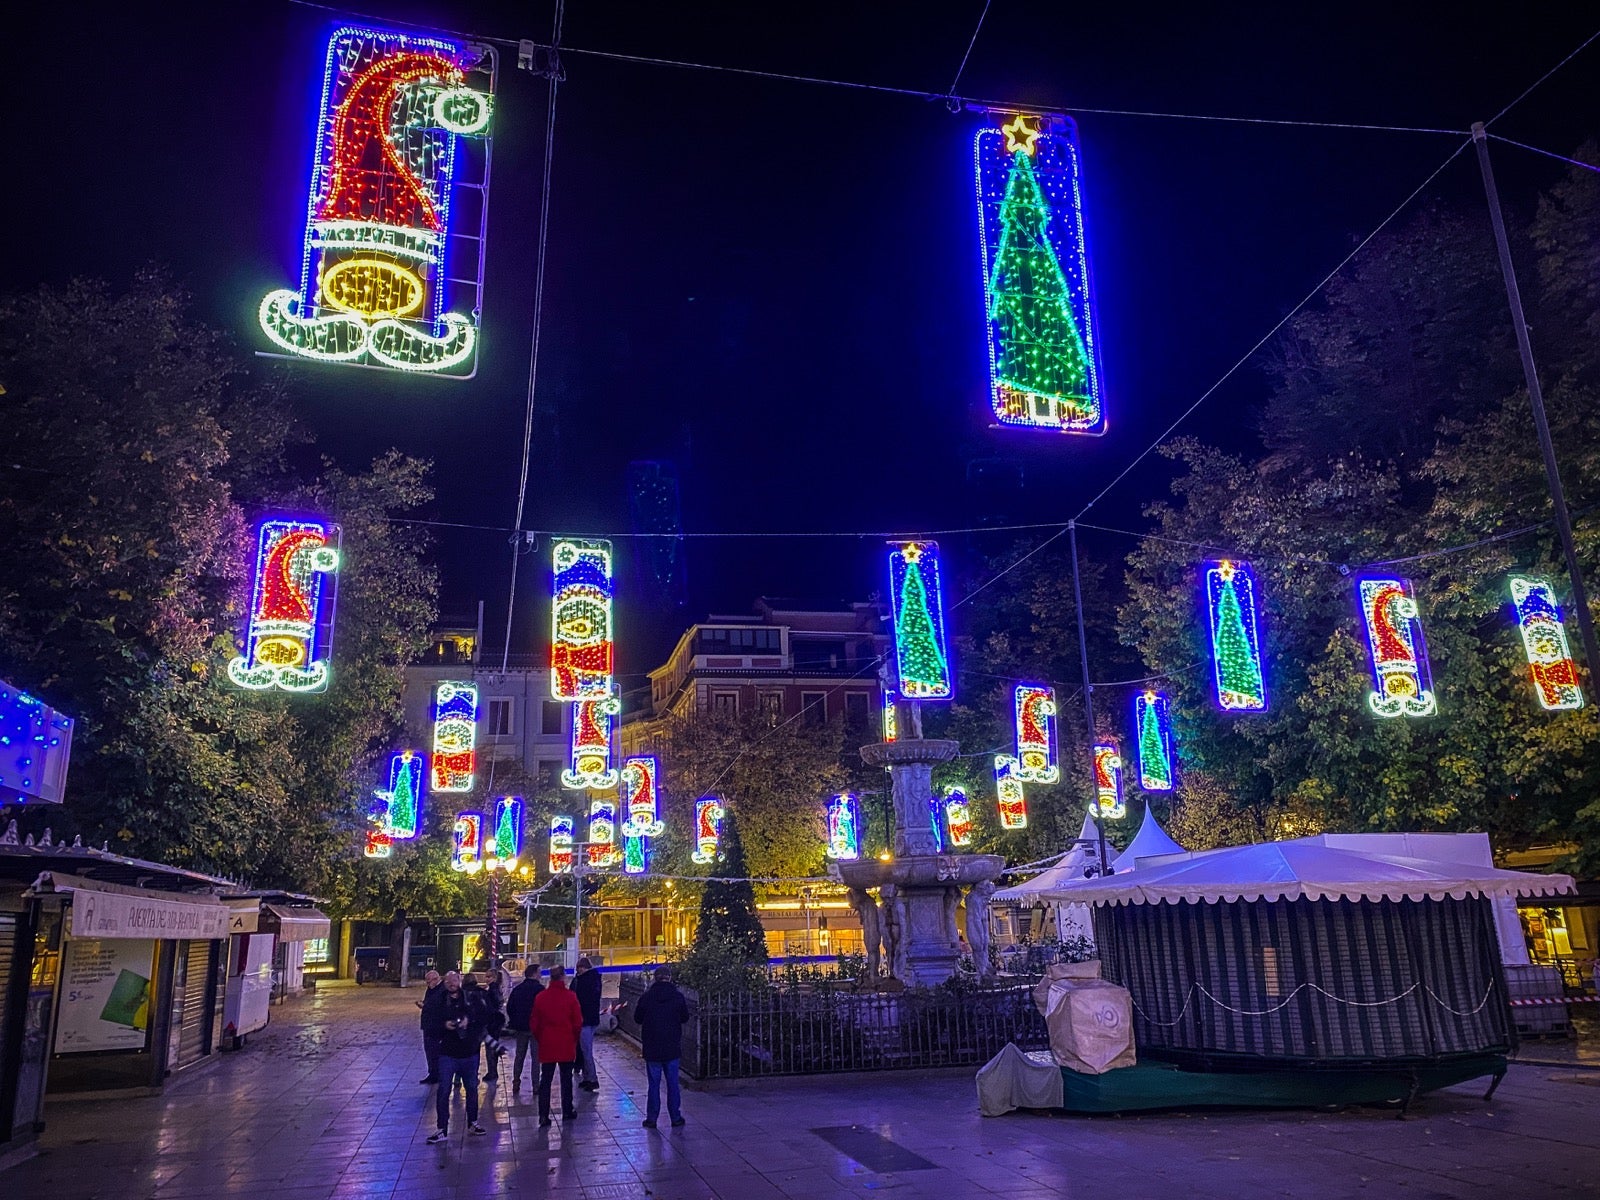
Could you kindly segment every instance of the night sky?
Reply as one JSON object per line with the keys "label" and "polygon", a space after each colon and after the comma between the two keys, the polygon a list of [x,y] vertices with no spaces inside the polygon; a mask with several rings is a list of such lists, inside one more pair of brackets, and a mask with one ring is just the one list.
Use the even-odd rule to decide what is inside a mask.
{"label": "night sky", "polygon": [[[526,527],[607,536],[630,528],[624,470],[632,459],[675,463],[687,531],[911,531],[985,523],[1066,520],[1246,350],[1460,142],[1450,136],[1235,125],[1086,113],[1078,106],[1465,128],[1499,110],[1594,31],[1582,5],[1511,9],[1495,24],[1425,6],[1257,6],[1223,18],[1201,6],[1067,5],[1041,0],[995,0],[962,79],[961,93],[1076,113],[1084,153],[1088,227],[1108,385],[1110,434],[1100,439],[990,430],[971,145],[980,117],[919,99],[569,56],[559,97],[540,397]],[[206,321],[231,331],[245,352],[266,347],[253,316],[265,291],[295,284],[322,48],[336,14],[287,3],[118,6],[63,26],[57,11],[36,7],[12,73],[11,115],[13,235],[5,279],[14,288],[94,273],[121,285],[144,263],[167,264]],[[546,86],[503,51],[490,214],[488,284],[479,377],[465,383],[308,364],[290,365],[300,412],[324,450],[357,465],[392,445],[437,462],[436,520],[505,528],[513,519],[525,396]],[[983,2],[680,4],[571,0],[566,45],[943,91],[949,86]],[[709,611],[743,611],[757,594],[856,599],[884,585],[881,539],[691,540],[682,610],[645,591],[622,545],[621,669],[653,666],[679,628]],[[1495,132],[1564,153],[1600,131],[1599,45],[1540,87]],[[446,613],[487,600],[491,627],[503,622],[510,553],[503,532],[440,529]],[[496,38],[549,38],[550,4],[369,2],[356,12]],[[1247,448],[1264,379],[1253,366],[1237,374],[1183,429]],[[1125,526],[1166,489],[1159,457],[1125,479],[1089,518]],[[1508,203],[1526,206],[1561,165],[1497,145],[1496,164]],[[1463,154],[1426,195],[1431,201],[1481,205],[1476,165]],[[525,577],[516,649],[537,650],[545,545]],[[1011,534],[953,540],[962,555],[1003,550]],[[986,492],[971,479],[1021,472],[1021,488]],[[1104,539],[1086,548],[1109,558],[1129,543]]]}

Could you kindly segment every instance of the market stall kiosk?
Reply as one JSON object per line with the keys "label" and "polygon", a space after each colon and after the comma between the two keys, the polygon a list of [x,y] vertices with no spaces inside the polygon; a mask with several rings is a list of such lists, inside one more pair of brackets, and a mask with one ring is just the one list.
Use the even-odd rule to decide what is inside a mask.
{"label": "market stall kiosk", "polygon": [[1315,837],[1196,853],[1143,858],[1133,871],[1061,885],[1045,899],[1091,906],[1103,978],[1128,989],[1139,1066],[1093,1075],[1064,1072],[1064,1107],[1087,1112],[1205,1104],[1310,1104],[1409,1099],[1418,1093],[1479,1076],[1501,1076],[1515,1039],[1491,900],[1506,896],[1559,894],[1571,890],[1570,878],[1376,852],[1384,843],[1367,837],[1360,850],[1342,848],[1337,837]]}

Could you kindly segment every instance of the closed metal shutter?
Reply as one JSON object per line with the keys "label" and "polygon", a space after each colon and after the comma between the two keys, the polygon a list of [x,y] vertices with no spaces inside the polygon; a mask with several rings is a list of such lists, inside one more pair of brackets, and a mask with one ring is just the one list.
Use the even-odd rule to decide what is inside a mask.
{"label": "closed metal shutter", "polygon": [[[18,918],[16,913],[0,913],[0,1031],[11,1028],[12,1016],[8,1007],[14,991],[19,992],[19,998],[25,1000],[26,992],[11,986],[13,966],[16,959],[16,943],[18,931]],[[6,1077],[8,1067],[7,1054],[9,1047],[5,1038],[0,1037],[0,1081]]]}
{"label": "closed metal shutter", "polygon": [[182,950],[185,970],[181,982],[182,994],[177,1067],[181,1068],[201,1059],[209,1052],[208,1023],[208,993],[212,970],[213,943],[209,941],[190,941],[183,944]]}

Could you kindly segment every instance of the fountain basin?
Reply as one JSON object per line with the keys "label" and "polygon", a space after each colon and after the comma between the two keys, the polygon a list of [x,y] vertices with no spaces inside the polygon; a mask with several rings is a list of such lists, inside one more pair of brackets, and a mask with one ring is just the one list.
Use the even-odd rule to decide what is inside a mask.
{"label": "fountain basin", "polygon": [[900,887],[936,887],[969,885],[999,876],[1005,867],[1004,857],[997,855],[921,855],[900,857],[886,861],[873,859],[839,862],[837,866],[841,879],[849,887],[867,889],[893,884]]}

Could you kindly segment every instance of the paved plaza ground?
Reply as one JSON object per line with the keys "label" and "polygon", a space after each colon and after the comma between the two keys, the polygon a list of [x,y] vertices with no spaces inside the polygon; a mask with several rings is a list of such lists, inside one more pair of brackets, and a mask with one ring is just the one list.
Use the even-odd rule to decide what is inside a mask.
{"label": "paved plaza ground", "polygon": [[434,1089],[418,1085],[423,1069],[414,1002],[421,991],[327,989],[279,1008],[246,1049],[171,1084],[162,1097],[135,1100],[51,1102],[41,1155],[0,1174],[0,1195],[47,1200],[117,1197],[446,1200],[491,1195],[587,1200],[651,1197],[655,1200],[836,1200],[865,1197],[1036,1200],[1048,1197],[1260,1200],[1267,1197],[1482,1197],[1494,1200],[1600,1195],[1600,1072],[1569,1044],[1531,1043],[1507,1079],[1489,1105],[1479,1083],[1434,1094],[1402,1121],[1389,1112],[1240,1112],[1083,1118],[1030,1114],[987,1119],[978,1116],[972,1070],[782,1079],[685,1089],[686,1128],[643,1130],[644,1072],[631,1046],[614,1038],[600,1041],[601,1092],[579,1097],[580,1118],[540,1130],[533,1090],[488,1089],[482,1117],[490,1136],[468,1138],[458,1099],[449,1143],[430,1147]]}

